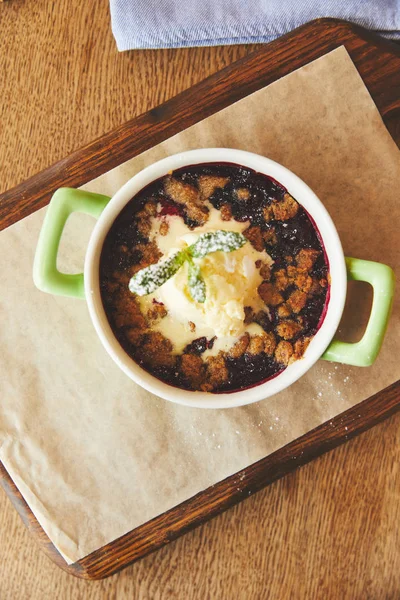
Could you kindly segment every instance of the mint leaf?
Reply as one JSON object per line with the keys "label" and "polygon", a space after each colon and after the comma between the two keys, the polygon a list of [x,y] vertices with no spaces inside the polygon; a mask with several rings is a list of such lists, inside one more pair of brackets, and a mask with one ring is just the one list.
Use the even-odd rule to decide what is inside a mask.
{"label": "mint leaf", "polygon": [[212,252],[219,251],[230,252],[241,248],[248,240],[240,233],[229,231],[220,230],[218,231],[201,234],[196,242],[189,247],[188,250],[193,257],[197,258],[201,258]]}
{"label": "mint leaf", "polygon": [[188,280],[189,290],[191,295],[194,300],[200,303],[204,303],[206,298],[206,285],[204,280],[201,274],[200,267],[190,260],[188,267]]}
{"label": "mint leaf", "polygon": [[206,286],[200,271],[200,267],[193,262],[192,257],[201,258],[212,252],[218,251],[231,252],[243,246],[248,240],[240,233],[230,231],[218,230],[218,231],[201,234],[196,242],[187,248],[176,253],[168,259],[152,265],[139,271],[130,279],[129,286],[130,291],[140,296],[144,296],[153,292],[162,285],[178,271],[185,261],[189,261],[189,267],[188,280],[190,292],[194,300],[203,303],[206,297]]}
{"label": "mint leaf", "polygon": [[130,279],[129,286],[130,291],[140,296],[144,296],[153,292],[162,285],[177,272],[187,258],[186,251],[182,251],[176,253],[168,259],[145,268],[139,271]]}

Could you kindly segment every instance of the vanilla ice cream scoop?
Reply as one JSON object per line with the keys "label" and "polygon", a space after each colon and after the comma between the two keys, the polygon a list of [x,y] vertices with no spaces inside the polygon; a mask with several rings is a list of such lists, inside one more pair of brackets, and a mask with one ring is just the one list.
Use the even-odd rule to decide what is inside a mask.
{"label": "vanilla ice cream scoop", "polygon": [[[182,322],[190,321],[196,325],[196,329],[208,328],[212,334],[218,336],[239,336],[245,329],[245,318],[244,307],[250,306],[256,311],[265,308],[258,294],[257,289],[261,282],[262,278],[255,266],[255,262],[260,259],[264,262],[268,262],[269,256],[265,251],[259,252],[254,249],[249,242],[241,248],[229,253],[220,251],[212,253],[201,259],[195,259],[201,270],[206,286],[206,299],[204,303],[197,302],[192,298],[188,286],[188,267],[187,263],[172,277],[155,292],[155,297],[164,304],[169,314],[174,320]],[[194,234],[190,234],[190,243],[193,243]]]}
{"label": "vanilla ice cream scoop", "polygon": [[[259,326],[254,323],[245,325],[245,307],[251,307],[255,312],[268,310],[258,294],[258,288],[263,279],[255,265],[256,261],[261,260],[263,264],[272,264],[272,260],[265,250],[258,252],[248,241],[244,246],[231,252],[215,251],[201,258],[193,258],[194,262],[199,266],[206,286],[206,297],[203,303],[194,300],[188,288],[188,265],[186,261],[177,272],[153,293],[138,298],[144,315],[151,308],[153,301],[162,302],[167,310],[167,315],[152,325],[153,329],[159,331],[173,343],[176,352],[180,352],[195,339],[204,336],[209,339],[217,337],[212,350],[207,350],[204,355],[211,353],[216,354],[220,349],[229,350],[243,333],[251,330],[252,334],[257,334]],[[190,230],[178,215],[170,215],[165,219],[168,225],[168,234],[160,234],[161,219],[153,217],[150,239],[156,243],[163,256],[167,258],[195,243],[201,234],[223,230],[241,233],[249,226],[249,222],[223,221],[220,211],[209,205],[209,217],[205,225]]]}

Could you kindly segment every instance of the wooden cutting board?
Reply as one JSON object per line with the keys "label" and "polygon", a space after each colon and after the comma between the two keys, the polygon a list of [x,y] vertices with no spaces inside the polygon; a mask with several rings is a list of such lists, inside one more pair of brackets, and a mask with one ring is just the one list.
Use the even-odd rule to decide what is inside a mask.
{"label": "wooden cutting board", "polygon": [[[77,187],[236,101],[299,68],[341,45],[345,46],[365,83],[395,141],[400,145],[400,48],[393,44],[355,25],[332,19],[321,19],[309,23],[231,65],[162,105],[123,125],[0,196],[0,230],[27,216],[48,203],[54,190],[62,186]],[[99,579],[112,574],[176,538],[288,473],[366,430],[400,409],[400,380],[349,410],[247,468],[239,491],[236,484],[237,475],[230,477],[114,541],[72,565],[68,566],[43,531],[5,469],[0,462],[0,482],[27,526],[38,540],[43,549],[60,567],[77,576],[88,579]]]}

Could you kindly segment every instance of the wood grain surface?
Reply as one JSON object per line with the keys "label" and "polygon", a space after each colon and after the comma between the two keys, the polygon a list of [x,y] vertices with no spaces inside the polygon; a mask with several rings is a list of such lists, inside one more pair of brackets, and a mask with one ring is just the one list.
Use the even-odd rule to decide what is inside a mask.
{"label": "wood grain surface", "polygon": [[[399,504],[398,439],[400,420],[395,417],[356,440],[261,492],[241,505],[109,580],[93,583],[75,580],[47,561],[24,530],[4,496],[0,495],[0,598],[202,598],[397,598],[400,594],[398,567],[399,534],[396,527]],[[179,91],[248,51],[246,47],[174,51],[116,53],[109,29],[107,7],[88,2],[83,6],[62,0],[54,10],[43,2],[32,3],[13,1],[0,7],[0,73],[5,74],[0,104],[0,189],[5,189],[84,143]],[[141,105],[132,109],[132,93],[120,93],[132,76],[131,62],[135,64],[133,85],[138,86]],[[92,90],[88,104],[82,90]],[[197,62],[198,71],[187,68]],[[165,79],[164,90],[158,89]],[[171,72],[171,62],[177,70]]]}
{"label": "wood grain surface", "polygon": [[[400,109],[400,97],[397,90],[400,84],[400,48],[350,24],[333,20],[318,20],[310,23],[227,67],[154,109],[118,127],[0,196],[0,228],[15,221],[47,203],[55,188],[67,185],[77,186],[135,155],[247,94],[269,83],[340,45],[345,45],[376,102],[395,139],[400,142],[397,127]],[[286,474],[370,427],[400,409],[400,381],[366,401],[253,465],[243,473],[232,476],[99,549],[69,567],[47,538],[4,468],[0,468],[0,481],[22,518],[45,550],[59,566],[80,577],[91,579],[98,579],[112,574],[136,560],[159,548]]]}

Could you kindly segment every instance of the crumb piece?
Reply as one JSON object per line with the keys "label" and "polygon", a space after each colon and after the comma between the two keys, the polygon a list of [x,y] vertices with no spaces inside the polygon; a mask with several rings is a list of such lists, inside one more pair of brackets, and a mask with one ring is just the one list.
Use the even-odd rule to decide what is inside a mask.
{"label": "crumb piece", "polygon": [[246,332],[235,344],[229,351],[228,355],[232,358],[238,358],[243,355],[246,350],[248,346],[250,341],[250,337],[248,333]]}
{"label": "crumb piece", "polygon": [[143,237],[147,238],[151,230],[151,225],[150,220],[146,217],[142,218],[137,219],[136,224],[137,228],[139,232]]}
{"label": "crumb piece", "polygon": [[260,226],[249,226],[244,232],[243,230],[243,235],[248,239],[254,248],[258,251],[264,251],[264,242],[262,232]]}
{"label": "crumb piece", "polygon": [[165,220],[163,220],[160,225],[159,232],[161,236],[166,236],[168,233],[169,229],[169,225],[167,221]]}
{"label": "crumb piece", "polygon": [[319,285],[323,288],[327,287],[328,283],[326,279],[322,278],[324,279],[319,280]]}
{"label": "crumb piece", "polygon": [[263,214],[265,222],[268,222],[274,219],[274,215],[272,205],[268,205],[263,208]]}
{"label": "crumb piece", "polygon": [[264,339],[262,335],[257,335],[251,337],[246,351],[248,354],[255,355],[259,354],[264,351]]}
{"label": "crumb piece", "polygon": [[270,265],[266,264],[261,265],[260,274],[262,278],[263,276],[263,280],[269,282],[271,277],[271,270]]}
{"label": "crumb piece", "polygon": [[143,210],[149,215],[154,217],[157,213],[157,202],[153,200],[149,200],[144,206]]}
{"label": "crumb piece", "polygon": [[311,341],[311,337],[305,337],[307,338],[302,338],[296,341],[294,345],[294,356],[296,360],[301,358],[304,354]]}
{"label": "crumb piece", "polygon": [[134,296],[129,291],[117,298],[115,302],[116,312],[114,319],[115,325],[118,328],[127,326],[145,330],[147,326],[146,321]]}
{"label": "crumb piece", "polygon": [[223,221],[228,221],[232,219],[232,215],[231,206],[227,203],[223,204],[222,204],[220,208],[221,217]]}
{"label": "crumb piece", "polygon": [[281,269],[275,272],[275,285],[277,290],[282,291],[286,289],[291,283],[286,270],[285,269]]}
{"label": "crumb piece", "polygon": [[304,274],[304,271],[303,271],[292,265],[288,265],[286,270],[289,277],[293,278],[297,275],[300,274]]}
{"label": "crumb piece", "polygon": [[[307,293],[312,289],[313,285],[313,280],[309,275],[303,274],[298,274],[294,279],[294,283],[298,289],[302,291]],[[318,285],[319,285],[317,281],[316,283]]]}
{"label": "crumb piece", "polygon": [[289,297],[287,301],[287,303],[294,313],[299,313],[304,307],[306,303],[307,299],[307,295],[306,293],[299,290],[295,290]]}
{"label": "crumb piece", "polygon": [[154,242],[146,242],[148,243],[138,244],[133,249],[133,251],[139,251],[141,255],[141,261],[130,268],[130,276],[132,276],[135,272],[159,261],[161,254],[156,243]]}
{"label": "crumb piece", "polygon": [[316,260],[320,253],[320,251],[312,249],[306,249],[302,248],[296,256],[296,262],[299,268],[307,271],[311,270]]}
{"label": "crumb piece", "polygon": [[124,334],[130,343],[136,346],[140,345],[144,335],[144,331],[140,329],[134,328],[129,328],[124,331]]}
{"label": "crumb piece", "polygon": [[201,197],[203,200],[207,200],[214,193],[217,188],[224,188],[229,181],[228,177],[215,176],[211,175],[204,175],[199,177],[198,181]]}
{"label": "crumb piece", "polygon": [[290,282],[295,285],[299,289],[305,292],[309,292],[313,284],[313,281],[306,271],[292,265],[288,265],[287,269],[287,273],[290,278]]}
{"label": "crumb piece", "polygon": [[285,303],[278,306],[277,311],[277,313],[280,318],[284,318],[290,316],[292,313],[292,311],[289,306]]}
{"label": "crumb piece", "polygon": [[274,334],[271,332],[267,332],[263,335],[264,343],[264,351],[267,355],[272,356],[274,353],[276,346],[276,340]]}
{"label": "crumb piece", "polygon": [[209,212],[208,208],[199,206],[194,204],[192,205],[188,204],[185,208],[185,211],[188,218],[195,222],[199,225],[203,225],[207,221],[209,217]]}
{"label": "crumb piece", "polygon": [[272,207],[273,213],[276,220],[284,221],[294,217],[297,213],[299,208],[299,204],[287,191],[284,195],[283,200],[279,201],[273,202]]}
{"label": "crumb piece", "polygon": [[256,355],[264,352],[270,356],[272,356],[274,352],[276,345],[276,340],[274,334],[270,332],[265,332],[260,335],[256,335],[251,337],[246,352],[252,355]]}
{"label": "crumb piece", "polygon": [[158,332],[148,332],[145,337],[145,340],[141,347],[141,356],[146,363],[152,367],[174,367],[176,359],[172,352],[173,347],[171,341]]}
{"label": "crumb piece", "polygon": [[289,266],[290,265],[294,262],[294,260],[292,256],[285,256],[285,260]]}
{"label": "crumb piece", "polygon": [[261,259],[259,259],[255,261],[255,265],[257,269],[260,269],[262,265],[263,264]]}
{"label": "crumb piece", "polygon": [[128,247],[124,244],[121,245],[117,248],[118,252],[124,253],[124,254],[128,252]]}
{"label": "crumb piece", "polygon": [[188,322],[190,331],[193,332],[196,330],[196,326],[194,322],[190,321]]}
{"label": "crumb piece", "polygon": [[289,340],[296,336],[302,329],[301,324],[291,320],[282,321],[276,326],[276,330],[279,336],[286,340]]}
{"label": "crumb piece", "polygon": [[190,185],[172,177],[168,177],[165,181],[164,186],[165,191],[171,198],[175,202],[183,206],[187,217],[201,225],[207,221],[209,216],[209,212],[207,208],[201,204],[200,193],[197,189]]}
{"label": "crumb piece", "polygon": [[245,324],[249,324],[254,321],[254,313],[252,308],[248,306],[247,305],[244,309],[245,316],[244,321]]}
{"label": "crumb piece", "polygon": [[213,388],[214,388],[223,384],[228,380],[229,375],[228,371],[223,354],[221,352],[216,356],[212,356],[208,357],[207,362],[207,380],[206,382],[211,384]]}
{"label": "crumb piece", "polygon": [[183,354],[181,357],[181,369],[184,376],[188,379],[193,388],[198,388],[204,379],[205,375],[205,366],[201,357],[197,355],[193,354]]}
{"label": "crumb piece", "polygon": [[263,301],[269,306],[276,306],[284,301],[284,298],[272,283],[264,282],[258,287],[258,292]]}
{"label": "crumb piece", "polygon": [[158,303],[154,303],[152,307],[148,310],[147,315],[148,318],[154,321],[160,319],[164,318],[167,314],[167,311],[164,305],[165,304]]}
{"label": "crumb piece", "polygon": [[213,386],[211,383],[205,382],[200,385],[200,390],[204,392],[210,392],[213,390]]}
{"label": "crumb piece", "polygon": [[310,295],[313,295],[321,293],[323,289],[320,284],[318,280],[310,277],[311,281],[311,285],[309,291]]}
{"label": "crumb piece", "polygon": [[240,188],[236,190],[236,194],[237,198],[241,201],[245,201],[249,200],[250,196],[250,191],[246,188]]}
{"label": "crumb piece", "polygon": [[132,314],[132,312],[129,316],[129,320],[130,321],[126,322],[126,325],[139,329],[143,331],[147,328],[147,323],[144,317],[141,312],[136,313],[138,314]]}
{"label": "crumb piece", "polygon": [[184,205],[188,203],[192,203],[199,204],[200,200],[200,195],[198,190],[194,187],[187,183],[181,181],[172,177],[168,177],[165,179],[164,188],[166,193],[171,197],[173,201],[179,204]]}
{"label": "crumb piece", "polygon": [[274,228],[273,227],[269,227],[268,229],[263,231],[263,238],[266,244],[271,245],[275,245],[277,242],[277,236]]}
{"label": "crumb piece", "polygon": [[280,341],[275,350],[275,358],[277,362],[287,366],[293,353],[293,348],[291,343],[287,341]]}

